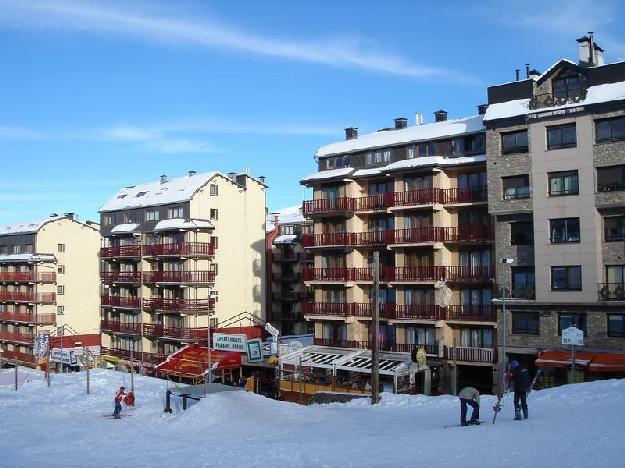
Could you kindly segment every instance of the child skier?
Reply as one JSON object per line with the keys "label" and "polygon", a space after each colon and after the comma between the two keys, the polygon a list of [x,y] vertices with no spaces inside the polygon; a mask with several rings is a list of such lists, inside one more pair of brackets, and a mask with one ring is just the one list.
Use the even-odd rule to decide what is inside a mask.
{"label": "child skier", "polygon": [[121,386],[120,388],[115,395],[114,399],[115,405],[115,409],[113,414],[114,418],[115,419],[119,419],[121,418],[120,414],[122,409],[122,407],[121,403],[124,396],[126,395],[124,386]]}

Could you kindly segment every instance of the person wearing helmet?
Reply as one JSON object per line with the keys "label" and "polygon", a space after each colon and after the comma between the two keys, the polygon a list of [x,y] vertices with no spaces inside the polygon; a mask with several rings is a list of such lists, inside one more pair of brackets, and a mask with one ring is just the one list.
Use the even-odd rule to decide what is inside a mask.
{"label": "person wearing helmet", "polygon": [[[529,372],[526,367],[521,365],[517,360],[512,360],[510,363],[510,372],[514,394],[515,420],[528,419],[527,393],[530,385],[530,379]],[[521,409],[523,412],[523,418],[521,418]]]}
{"label": "person wearing helmet", "polygon": [[114,399],[115,405],[115,409],[113,415],[114,419],[120,419],[121,417],[121,413],[122,407],[121,403],[124,396],[126,395],[124,386],[121,386],[120,388],[115,395]]}

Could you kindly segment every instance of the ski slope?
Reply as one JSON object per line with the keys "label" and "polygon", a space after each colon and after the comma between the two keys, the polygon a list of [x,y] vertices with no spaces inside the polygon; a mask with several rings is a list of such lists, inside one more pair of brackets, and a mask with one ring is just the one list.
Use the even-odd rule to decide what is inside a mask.
{"label": "ski slope", "polygon": [[284,402],[278,402],[244,392],[227,392],[213,395],[183,412],[178,405],[171,416],[163,414],[165,381],[146,377],[135,377],[137,406],[122,413],[133,415],[117,420],[101,417],[113,411],[113,396],[120,384],[129,387],[129,375],[107,370],[96,370],[91,373],[91,395],[86,395],[85,373],[54,375],[50,389],[40,375],[30,372],[16,393],[12,388],[12,370],[0,370],[0,467],[194,467],[198,466],[281,467],[405,467],[409,466],[484,467],[552,467],[624,467],[623,442],[625,438],[625,380],[593,382],[533,392],[529,398],[530,420],[513,422],[512,396],[508,397],[495,425],[490,425],[494,396],[482,396],[481,419],[489,422],[480,426],[442,428],[459,422],[459,401],[451,396],[433,397],[384,394],[380,405],[372,408],[366,399],[348,403],[306,407]]}

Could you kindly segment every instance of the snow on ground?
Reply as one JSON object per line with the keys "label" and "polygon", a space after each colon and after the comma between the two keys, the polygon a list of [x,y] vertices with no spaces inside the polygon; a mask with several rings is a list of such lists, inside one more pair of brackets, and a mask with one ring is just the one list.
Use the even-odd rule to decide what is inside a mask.
{"label": "snow on ground", "polygon": [[[101,417],[112,412],[114,392],[121,385],[129,386],[129,375],[107,370],[96,370],[91,373],[92,395],[85,395],[85,373],[54,375],[50,389],[43,379],[26,379],[17,392],[7,387],[0,388],[0,466],[5,467],[119,467],[178,466],[337,467],[365,467],[442,466],[451,467],[624,466],[622,450],[625,431],[625,380],[592,382],[533,392],[529,399],[530,420],[513,422],[512,396],[508,397],[495,425],[490,425],[494,396],[482,397],[482,417],[487,423],[474,427],[442,427],[459,421],[459,401],[451,396],[433,397],[384,394],[380,405],[372,408],[367,400],[355,400],[350,403],[312,406],[308,407],[270,400],[244,392],[229,392],[213,395],[184,412],[178,406],[172,415],[163,415],[165,381],[146,377],[136,377],[137,407],[123,412],[132,416],[117,420]],[[2,375],[0,381],[11,380]]]}

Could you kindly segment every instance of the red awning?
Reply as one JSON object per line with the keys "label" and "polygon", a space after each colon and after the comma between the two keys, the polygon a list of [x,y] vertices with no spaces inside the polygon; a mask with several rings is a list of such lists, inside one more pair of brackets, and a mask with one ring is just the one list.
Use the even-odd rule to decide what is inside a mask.
{"label": "red awning", "polygon": [[[566,351],[554,351],[550,350],[548,351],[544,351],[539,353],[538,359],[535,360],[535,365],[541,367],[555,367],[562,368],[571,366],[571,353]],[[584,352],[576,352],[575,360],[576,364],[576,367],[586,367],[596,355],[594,353]]]}
{"label": "red awning", "polygon": [[50,338],[51,346],[53,348],[60,348],[62,343],[64,348],[70,348],[74,346],[75,342],[81,342],[83,346],[101,346],[101,334],[80,334],[78,335],[66,335],[61,338],[60,336],[54,336]]}
{"label": "red awning", "polygon": [[597,353],[595,357],[590,364],[589,371],[594,372],[625,372],[625,354],[601,353]]}
{"label": "red awning", "polygon": [[[195,379],[202,378],[208,367],[208,352],[206,347],[201,347],[195,344],[185,347],[174,353],[164,362],[155,367],[156,372],[183,377]],[[211,350],[210,354],[211,358],[211,366],[218,362],[217,369],[229,369],[241,367],[241,357],[240,353],[232,352],[227,352]]]}

